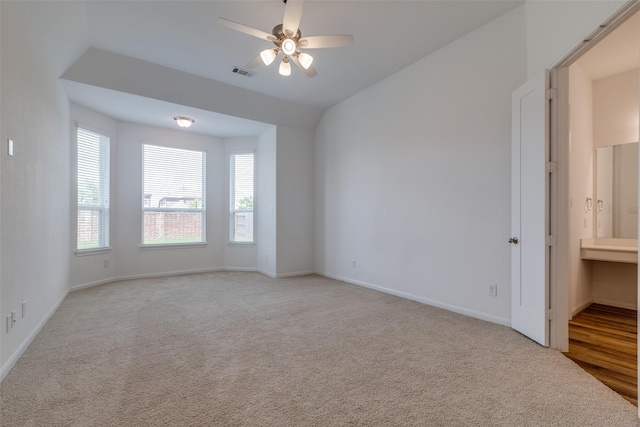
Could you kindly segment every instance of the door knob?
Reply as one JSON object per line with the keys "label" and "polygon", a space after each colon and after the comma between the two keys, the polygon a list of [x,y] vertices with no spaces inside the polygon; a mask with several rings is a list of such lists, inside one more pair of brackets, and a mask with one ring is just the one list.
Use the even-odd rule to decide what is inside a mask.
{"label": "door knob", "polygon": [[519,241],[517,237],[513,237],[509,239],[508,242],[514,244],[518,244]]}

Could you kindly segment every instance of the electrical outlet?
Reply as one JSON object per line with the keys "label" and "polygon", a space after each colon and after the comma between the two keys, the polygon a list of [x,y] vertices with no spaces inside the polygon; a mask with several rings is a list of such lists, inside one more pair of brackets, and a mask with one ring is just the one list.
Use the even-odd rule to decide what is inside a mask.
{"label": "electrical outlet", "polygon": [[14,311],[12,311],[10,316],[11,318],[12,328],[13,326],[16,322],[17,318],[16,320],[16,312]]}
{"label": "electrical outlet", "polygon": [[269,256],[267,253],[265,256],[265,262],[268,262],[269,260]]}
{"label": "electrical outlet", "polygon": [[489,289],[488,292],[489,296],[497,296],[497,285],[489,285]]}
{"label": "electrical outlet", "polygon": [[104,260],[103,266],[104,268],[108,268],[109,266],[109,262],[108,260]]}
{"label": "electrical outlet", "polygon": [[356,268],[356,261],[357,260],[353,259],[351,261],[351,266],[352,268]]}

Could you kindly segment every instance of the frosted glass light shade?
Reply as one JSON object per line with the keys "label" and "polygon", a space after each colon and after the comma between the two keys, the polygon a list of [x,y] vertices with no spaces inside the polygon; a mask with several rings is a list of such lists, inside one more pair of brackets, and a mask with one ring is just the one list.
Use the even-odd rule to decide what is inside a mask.
{"label": "frosted glass light shade", "polygon": [[308,69],[311,65],[313,61],[313,57],[310,55],[303,52],[299,53],[298,58],[300,63],[304,69]]}
{"label": "frosted glass light shade", "polygon": [[297,46],[295,42],[291,39],[285,39],[282,43],[281,47],[283,51],[286,55],[291,55],[295,53]]}
{"label": "frosted glass light shade", "polygon": [[281,63],[279,69],[279,74],[283,76],[290,76],[291,74],[291,66],[288,57],[285,57]]}
{"label": "frosted glass light shade", "polygon": [[179,127],[184,128],[189,128],[194,122],[194,120],[188,117],[180,116],[176,116],[178,117],[174,117],[174,119]]}
{"label": "frosted glass light shade", "polygon": [[269,65],[275,60],[276,56],[276,50],[274,49],[266,49],[260,52],[260,56],[264,64],[268,66]]}

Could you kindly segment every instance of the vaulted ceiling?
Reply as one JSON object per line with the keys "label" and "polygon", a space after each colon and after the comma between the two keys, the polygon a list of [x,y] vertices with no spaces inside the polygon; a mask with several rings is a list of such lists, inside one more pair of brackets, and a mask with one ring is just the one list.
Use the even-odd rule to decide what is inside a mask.
{"label": "vaulted ceiling", "polygon": [[[257,67],[255,76],[250,78],[231,73],[234,67],[243,67],[271,43],[230,29],[217,23],[219,16],[269,32],[282,21],[285,4],[281,0],[237,1],[51,1],[21,3],[20,10],[28,15],[34,31],[40,34],[56,71],[62,77],[71,100],[119,119],[172,127],[171,117],[178,114],[197,116],[194,132],[231,136],[260,133],[265,127],[258,122],[289,125],[293,115],[301,127],[313,129],[323,111],[437,50],[522,4],[517,0],[487,1],[482,0],[412,1],[391,0],[383,1],[304,1],[300,26],[303,35],[352,34],[356,43],[347,47],[312,50],[318,75],[310,79],[294,67],[291,77],[279,76],[276,65]],[[247,123],[228,116],[240,116],[254,121]]]}

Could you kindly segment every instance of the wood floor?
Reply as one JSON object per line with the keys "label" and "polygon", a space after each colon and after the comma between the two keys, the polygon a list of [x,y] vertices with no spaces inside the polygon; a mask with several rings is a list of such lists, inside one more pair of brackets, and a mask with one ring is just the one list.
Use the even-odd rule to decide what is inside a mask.
{"label": "wood floor", "polygon": [[573,360],[581,367],[635,405],[638,406],[637,377],[637,311],[618,308],[597,304],[593,304],[576,316],[569,323],[569,352],[564,354]]}

